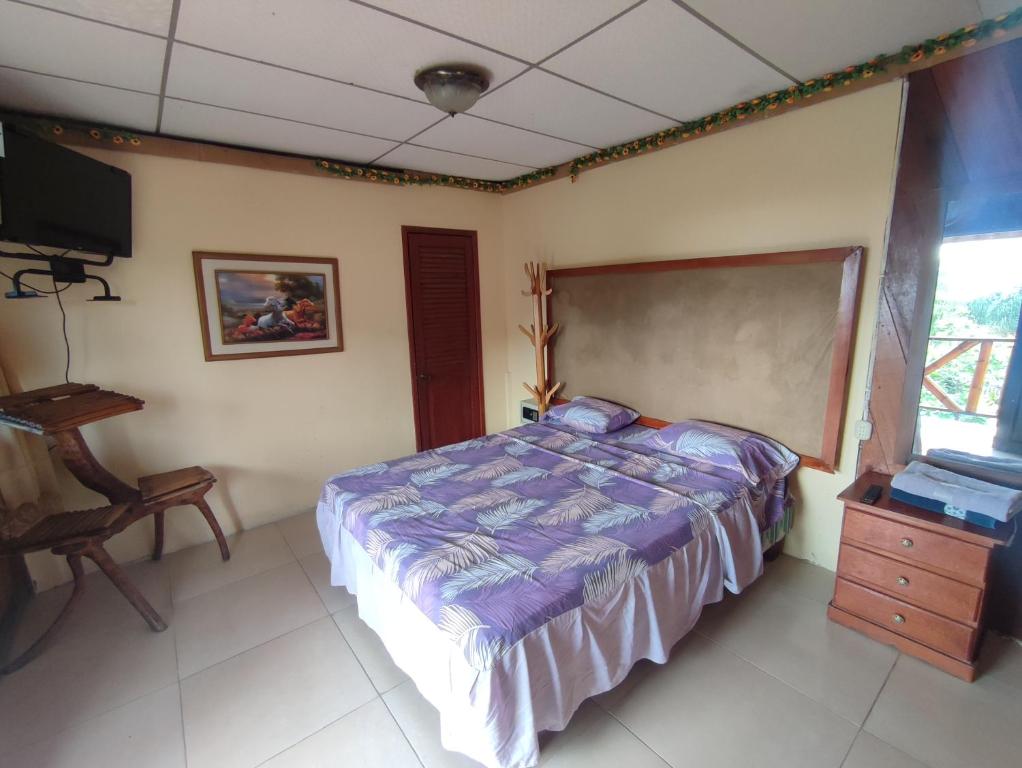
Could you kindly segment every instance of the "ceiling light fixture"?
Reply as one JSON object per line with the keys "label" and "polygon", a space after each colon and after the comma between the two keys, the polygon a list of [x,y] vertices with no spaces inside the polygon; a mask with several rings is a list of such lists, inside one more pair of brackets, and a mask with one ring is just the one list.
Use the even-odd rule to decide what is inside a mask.
{"label": "ceiling light fixture", "polygon": [[441,65],[419,71],[414,78],[415,85],[424,92],[429,103],[452,116],[465,111],[472,107],[489,86],[489,78],[483,70],[472,66],[458,65]]}

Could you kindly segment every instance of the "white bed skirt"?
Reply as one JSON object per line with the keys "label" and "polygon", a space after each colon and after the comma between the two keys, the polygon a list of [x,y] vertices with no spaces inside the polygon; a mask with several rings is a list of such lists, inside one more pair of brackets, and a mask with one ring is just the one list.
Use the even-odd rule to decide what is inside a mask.
{"label": "white bed skirt", "polygon": [[462,652],[370,559],[356,540],[340,524],[340,513],[321,502],[316,515],[325,551],[331,562],[331,583],[357,595],[359,615],[380,637],[393,660],[413,681],[422,695],[440,712],[442,746],[467,755],[490,768],[530,768],[539,760],[538,733],[562,730],[584,700],[617,686],[640,658],[665,663],[672,647],[696,624],[704,605],[723,599],[723,584],[738,593],[763,571],[758,524],[748,504],[740,503],[717,518],[687,545],[626,584],[616,593],[566,612],[526,635],[488,670],[471,667]]}

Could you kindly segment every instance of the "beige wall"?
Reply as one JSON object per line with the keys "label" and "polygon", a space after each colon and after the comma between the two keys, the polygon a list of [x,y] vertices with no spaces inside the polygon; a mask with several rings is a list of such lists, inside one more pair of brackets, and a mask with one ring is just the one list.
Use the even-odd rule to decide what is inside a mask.
{"label": "beige wall", "polygon": [[[313,506],[322,482],[333,472],[414,451],[400,232],[401,224],[473,229],[479,233],[486,417],[489,432],[507,428],[533,370],[530,349],[515,327],[529,321],[529,302],[521,297],[523,260],[559,265],[705,256],[858,244],[868,246],[847,420],[838,475],[801,469],[797,483],[803,506],[787,551],[834,568],[841,511],[833,496],[852,479],[857,446],[850,426],[861,412],[893,176],[902,90],[896,82],[583,175],[575,185],[562,180],[505,197],[443,189],[404,189],[162,158],[99,152],[95,156],[131,171],[135,190],[135,257],[103,272],[125,300],[118,305],[85,303],[88,287],[67,291],[73,381],[93,381],[146,399],[146,409],[83,430],[100,460],[124,478],[198,463],[208,466],[220,479],[211,501],[226,531],[252,527]],[[339,257],[345,352],[338,354],[209,363],[203,361],[191,263],[193,249]],[[0,302],[0,359],[16,390],[56,383],[64,372],[57,303],[46,301]],[[197,512],[181,508],[168,516],[168,551],[210,538]],[[144,556],[151,542],[151,528],[143,523],[112,540],[110,550],[121,561]],[[67,578],[62,563],[45,552],[30,559],[31,570],[41,589]],[[101,503],[65,475],[62,483],[70,507]]]}
{"label": "beige wall", "polygon": [[901,83],[891,83],[677,147],[582,174],[575,184],[562,180],[505,198],[503,214],[506,299],[510,380],[509,415],[524,394],[519,383],[533,378],[530,348],[515,326],[529,321],[529,302],[519,295],[522,260],[540,260],[558,266],[724,255],[864,244],[867,250],[846,420],[837,474],[830,475],[806,468],[797,473],[796,491],[801,500],[800,513],[785,550],[833,569],[836,565],[841,509],[834,496],[853,479],[858,445],[851,430],[862,409],[873,331],[886,225],[890,211],[901,105]]}
{"label": "beige wall", "polygon": [[[314,505],[325,478],[346,468],[415,451],[402,260],[401,224],[478,230],[487,428],[495,431],[506,427],[504,292],[502,287],[500,199],[496,196],[444,189],[405,189],[180,160],[97,152],[96,157],[133,173],[135,257],[102,272],[125,299],[121,304],[84,303],[92,288],[76,287],[65,293],[72,353],[71,380],[95,382],[146,399],[146,409],[85,428],[85,435],[100,461],[124,478],[200,463],[220,478],[210,499],[226,531],[252,527]],[[208,363],[203,360],[191,257],[193,249],[335,257],[339,258],[345,350],[341,353]],[[58,306],[51,300],[0,301],[0,360],[17,390],[60,382],[65,364]],[[193,509],[176,509],[168,515],[168,551],[210,537],[200,515]],[[145,555],[151,541],[151,525],[139,524],[112,540],[110,550],[119,561]],[[67,576],[63,562],[45,552],[30,559],[31,570],[41,589]],[[65,501],[68,506],[99,505],[103,500],[65,477]]]}

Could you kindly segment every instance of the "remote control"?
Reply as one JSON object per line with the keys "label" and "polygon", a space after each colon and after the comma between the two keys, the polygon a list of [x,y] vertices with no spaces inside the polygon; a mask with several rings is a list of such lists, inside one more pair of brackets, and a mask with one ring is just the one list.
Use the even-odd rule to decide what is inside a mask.
{"label": "remote control", "polygon": [[882,486],[874,484],[870,486],[860,499],[861,502],[867,504],[873,504],[881,497],[883,490]]}

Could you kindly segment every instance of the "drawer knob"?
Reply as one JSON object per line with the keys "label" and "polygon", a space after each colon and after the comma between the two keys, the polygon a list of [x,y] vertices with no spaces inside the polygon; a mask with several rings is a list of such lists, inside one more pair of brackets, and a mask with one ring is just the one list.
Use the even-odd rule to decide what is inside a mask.
{"label": "drawer knob", "polygon": [[910,581],[906,577],[900,576],[896,578],[896,583],[900,586],[905,587],[909,585]]}
{"label": "drawer knob", "polygon": [[901,539],[900,544],[905,548],[912,548],[914,545],[913,539],[905,537]]}
{"label": "drawer knob", "polygon": [[897,624],[905,624],[905,617],[900,614],[894,614],[892,617],[893,622]]}

